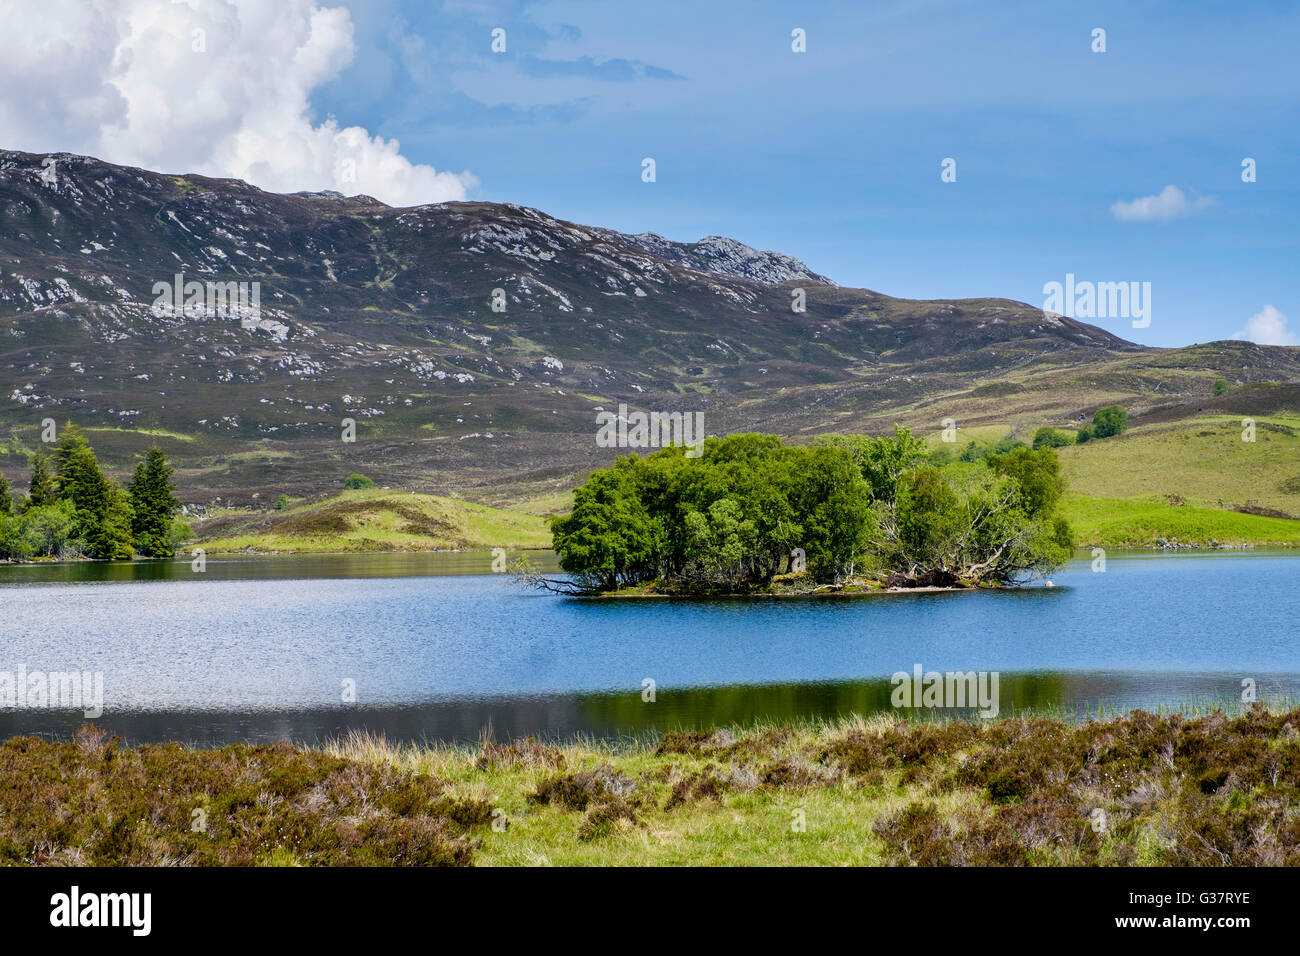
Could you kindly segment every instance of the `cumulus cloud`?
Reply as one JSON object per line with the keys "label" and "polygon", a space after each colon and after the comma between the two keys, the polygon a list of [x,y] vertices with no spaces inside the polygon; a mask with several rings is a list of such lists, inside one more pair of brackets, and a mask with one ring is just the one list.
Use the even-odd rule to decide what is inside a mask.
{"label": "cumulus cloud", "polygon": [[37,152],[64,151],[90,154],[112,162],[172,172],[239,178],[273,191],[333,189],[348,195],[366,193],[396,206],[461,199],[478,183],[471,174],[440,171],[404,158],[397,140],[372,135],[364,128],[313,119],[310,100],[313,89],[337,77],[353,56],[352,22],[346,9],[323,7],[310,0],[7,0],[0,44],[0,146]]}
{"label": "cumulus cloud", "polygon": [[1289,329],[1287,317],[1271,304],[1266,304],[1261,311],[1247,319],[1244,327],[1233,334],[1230,338],[1250,341],[1263,345],[1295,345],[1300,344],[1296,334]]}
{"label": "cumulus cloud", "polygon": [[1151,196],[1140,197],[1131,201],[1117,201],[1111,207],[1111,212],[1116,220],[1128,222],[1141,222],[1166,221],[1185,217],[1200,212],[1213,205],[1214,201],[1211,197],[1189,198],[1178,186],[1168,185],[1159,193]]}

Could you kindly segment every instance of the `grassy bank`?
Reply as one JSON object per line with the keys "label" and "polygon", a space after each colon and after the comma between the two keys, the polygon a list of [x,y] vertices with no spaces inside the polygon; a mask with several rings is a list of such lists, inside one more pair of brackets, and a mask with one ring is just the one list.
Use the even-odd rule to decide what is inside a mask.
{"label": "grassy bank", "polygon": [[1086,547],[1151,547],[1160,539],[1209,547],[1213,545],[1300,546],[1300,522],[1281,515],[1300,515],[1300,418],[1265,416],[1255,418],[1255,441],[1242,441],[1242,418],[1217,415],[1140,425],[1120,436],[1058,450],[1067,490],[1061,509],[1076,531],[1078,543]]}
{"label": "grassy bank", "polygon": [[519,549],[550,547],[550,534],[545,520],[539,516],[508,511],[445,497],[378,489],[349,491],[323,500],[289,505],[283,509],[252,513],[234,512],[194,524],[199,544],[209,552],[367,552],[502,548]]}
{"label": "grassy bank", "polygon": [[[1300,545],[1300,477],[1300,418],[1289,415],[1254,415],[1254,441],[1243,441],[1243,416],[1199,415],[1136,425],[1122,435],[1057,449],[1067,490],[1059,510],[1072,524],[1080,547],[1147,548],[1162,540],[1203,547],[1249,545],[1290,547]],[[961,429],[957,451],[968,441],[991,444],[1010,435],[1009,425],[985,425]],[[1020,422],[1015,436],[1026,442],[1041,423]],[[945,447],[934,433],[929,439],[932,450]]]}
{"label": "grassy bank", "polygon": [[1071,523],[1079,547],[1128,548],[1147,548],[1156,546],[1159,539],[1202,547],[1252,545],[1258,547],[1300,547],[1300,521],[1229,511],[1215,508],[1174,505],[1151,498],[1097,498],[1068,493],[1062,499],[1060,511]]}
{"label": "grassy bank", "polygon": [[1154,499],[1164,501],[1169,496],[1191,508],[1229,509],[1254,506],[1300,516],[1300,418],[1259,416],[1255,421],[1255,441],[1243,441],[1242,417],[1205,416],[1136,426],[1121,436],[1060,449],[1061,468],[1069,492],[1104,499]]}
{"label": "grassy bank", "polygon": [[1221,865],[1300,865],[1300,708],[1284,714],[1257,707],[1242,715],[1158,716],[1137,712],[1122,718],[1073,724],[1043,718],[937,724],[861,718],[804,727],[760,727],[675,734],[628,745],[489,743],[475,749],[394,746],[357,735],[322,750],[236,746],[202,752],[174,745],[125,748],[87,728],[71,743],[17,737],[0,745],[0,863],[201,864],[758,865],[762,864]]}

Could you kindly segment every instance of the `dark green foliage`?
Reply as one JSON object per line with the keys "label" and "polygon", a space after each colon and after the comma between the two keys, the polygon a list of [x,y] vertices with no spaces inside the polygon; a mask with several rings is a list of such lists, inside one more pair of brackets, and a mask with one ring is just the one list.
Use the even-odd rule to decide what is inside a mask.
{"label": "dark green foliage", "polygon": [[10,485],[4,476],[0,473],[0,515],[10,515],[13,511],[13,503],[11,495]]}
{"label": "dark green foliage", "polygon": [[126,493],[103,473],[89,444],[76,425],[66,424],[53,453],[54,474],[47,459],[39,450],[31,459],[32,474],[29,493],[18,514],[0,514],[0,559],[25,560],[35,557],[87,557],[99,559],[128,559],[133,556],[132,539],[133,508]]}
{"label": "dark green foliage", "polygon": [[[597,472],[582,486],[575,490],[573,509],[569,516],[552,520],[553,541],[563,569],[581,575],[603,589],[632,585],[653,579],[658,573],[658,559],[667,546],[660,526],[652,522],[636,490],[632,473],[639,460],[630,455],[612,469]],[[673,450],[667,450],[659,455],[671,455]]]}
{"label": "dark green foliage", "polygon": [[87,556],[98,559],[119,560],[130,560],[133,556],[131,528],[132,511],[128,496],[116,482],[108,482],[105,507],[93,529],[87,536]]}
{"label": "dark green foliage", "polygon": [[861,435],[835,435],[819,437],[813,444],[844,448],[849,451],[869,486],[872,499],[891,506],[901,491],[904,475],[927,457],[924,443],[912,435],[909,430],[896,425],[893,437],[877,438]]}
{"label": "dark green foliage", "polygon": [[899,427],[891,437],[827,436],[806,447],[788,447],[773,435],[744,434],[706,440],[701,458],[687,458],[682,448],[669,448],[647,457],[623,456],[613,467],[597,471],[575,491],[573,512],[552,521],[553,546],[579,591],[605,591],[654,582],[658,588],[736,593],[770,586],[777,574],[802,571],[806,582],[838,585],[862,572],[899,571],[908,582],[1011,581],[1049,571],[1068,558],[1069,528],[1053,514],[1062,486],[1054,451],[1032,451],[1019,442],[998,443],[1006,451],[978,463],[955,465],[942,471],[928,464],[924,445]]}
{"label": "dark green foliage", "polygon": [[128,490],[132,513],[131,527],[134,546],[142,554],[153,557],[170,557],[174,555],[172,536],[172,518],[181,506],[174,496],[172,470],[167,464],[162,450],[155,446],[149,450],[144,461],[138,464]]}
{"label": "dark green foliage", "polygon": [[289,499],[287,495],[282,493],[278,497],[275,504],[275,510],[283,510],[289,505]]}
{"label": "dark green foliage", "polygon": [[554,544],[562,567],[593,589],[609,589],[657,580],[674,586],[735,591],[768,585],[779,572],[797,569],[802,559],[813,578],[830,579],[850,572],[872,521],[868,488],[850,452],[842,447],[789,448],[773,436],[748,434],[707,441],[701,458],[687,458],[681,448],[670,448],[645,458],[624,456],[611,468],[596,472],[575,492],[573,512],[552,522]]}
{"label": "dark green foliage", "polygon": [[1035,432],[1032,442],[1032,448],[1036,450],[1046,447],[1051,448],[1064,447],[1075,443],[1075,439],[1067,433],[1048,426],[1044,426]]}
{"label": "dark green foliage", "polygon": [[75,472],[75,453],[90,450],[90,445],[78,426],[68,421],[63,427],[54,447],[53,454],[54,469],[57,476],[55,486],[61,497],[68,497],[67,481],[69,472]]}
{"label": "dark green foliage", "polygon": [[1228,384],[1224,378],[1215,379],[1212,395],[1216,397],[1224,395],[1228,390]]}
{"label": "dark green foliage", "polygon": [[1052,449],[1032,450],[1022,445],[1005,453],[993,456],[988,459],[989,466],[994,473],[1013,477],[1020,487],[1021,497],[1026,513],[1033,517],[1051,516],[1064,489],[1064,481],[1060,474],[1059,459]]}
{"label": "dark green foliage", "polygon": [[988,782],[986,789],[992,802],[998,804],[1018,802],[1029,794],[1031,787],[1030,782],[1012,770],[1002,770],[992,775]]}
{"label": "dark green foliage", "polygon": [[952,449],[945,445],[934,449],[927,456],[925,460],[927,464],[937,468],[942,468],[958,460],[957,456]]}
{"label": "dark green foliage", "polygon": [[938,469],[924,467],[913,472],[903,488],[898,503],[898,533],[896,541],[896,560],[890,561],[890,566],[901,568],[904,562],[917,566],[929,566],[943,563],[945,544],[959,531],[963,518],[960,499]]}
{"label": "dark green foliage", "polygon": [[34,557],[60,557],[67,549],[78,550],[74,544],[75,510],[71,502],[57,502],[43,507],[28,507],[21,514],[10,516],[0,515],[0,557],[15,560],[27,560]]}
{"label": "dark green foliage", "polygon": [[1093,432],[1092,437],[1099,439],[1121,435],[1127,428],[1127,415],[1123,407],[1117,404],[1100,407],[1094,415],[1092,426]]}
{"label": "dark green foliage", "polygon": [[346,478],[343,483],[344,488],[350,490],[364,489],[374,487],[374,481],[368,477],[357,473],[353,473]]}
{"label": "dark green foliage", "polygon": [[1076,444],[1083,444],[1091,440],[1095,437],[1093,425],[1084,425],[1077,430],[1076,437]]}
{"label": "dark green foliage", "polygon": [[1008,437],[991,444],[985,444],[981,445],[972,440],[961,453],[959,460],[965,462],[974,462],[986,460],[993,455],[1002,454],[1016,447],[1024,447],[1023,443]]}
{"label": "dark green foliage", "polygon": [[70,423],[65,426],[55,447],[56,484],[60,498],[72,502],[75,510],[73,535],[84,542],[84,552],[87,557],[102,559],[128,559],[132,558],[131,525],[132,513],[128,498],[119,486],[104,475],[88,442],[77,427]]}
{"label": "dark green foliage", "polygon": [[869,546],[870,538],[876,529],[869,486],[865,483],[854,461],[834,447],[814,447],[794,458],[792,469],[792,505],[802,531],[808,573],[816,580],[835,580],[853,574],[858,556]]}
{"label": "dark green foliage", "polygon": [[58,499],[57,489],[53,476],[50,471],[47,457],[38,450],[32,457],[30,462],[31,476],[26,507],[31,508],[44,507],[55,503]]}
{"label": "dark green foliage", "polygon": [[985,462],[953,467],[951,473],[924,466],[908,473],[895,507],[891,511],[878,505],[880,533],[874,537],[873,548],[887,569],[915,582],[945,585],[962,581],[1007,583],[1043,575],[1067,561],[1073,541],[1068,524],[1054,513],[1062,487],[1055,452],[1050,449],[1034,451],[1016,442],[1008,452],[989,456]]}

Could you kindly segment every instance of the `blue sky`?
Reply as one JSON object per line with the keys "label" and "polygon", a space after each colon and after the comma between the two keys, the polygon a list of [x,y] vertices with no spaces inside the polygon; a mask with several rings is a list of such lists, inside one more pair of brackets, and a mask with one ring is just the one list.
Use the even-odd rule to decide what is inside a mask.
{"label": "blue sky", "polygon": [[[0,43],[0,146],[37,152],[70,151],[167,172],[237,177],[274,191],[331,188],[372,194],[396,206],[466,197],[528,204],[568,220],[691,241],[712,233],[792,254],[841,283],[914,298],[1006,296],[1042,306],[1047,282],[1150,283],[1150,325],[1136,330],[1128,318],[1098,318],[1097,324],[1142,343],[1169,346],[1229,337],[1300,346],[1300,72],[1295,68],[1300,2],[1050,2],[671,0],[101,0],[52,17],[48,0],[4,0],[10,44]],[[792,51],[791,31],[806,31],[806,53]],[[956,161],[956,182],[940,181],[945,158]],[[656,161],[656,182],[641,181],[645,157]],[[505,30],[506,52],[491,51],[495,28]],[[1246,157],[1256,163],[1256,182],[1241,181]],[[1098,28],[1105,30],[1106,52],[1092,51]]]}
{"label": "blue sky", "polygon": [[[408,159],[475,175],[474,198],[534,205],[562,218],[684,240],[717,233],[794,255],[838,282],[907,297],[1005,296],[1041,305],[1043,284],[1073,272],[1079,280],[1152,282],[1152,323],[1139,331],[1125,318],[1097,323],[1147,345],[1176,345],[1232,336],[1268,304],[1300,328],[1299,84],[1294,49],[1300,33],[1300,7],[1279,3],[1125,3],[1092,5],[935,2],[871,3],[431,3],[421,0],[350,2],[357,51],[348,69],[312,97],[315,112],[399,141]],[[1186,197],[1186,215],[1159,221],[1119,221],[1112,205],[1158,194],[1172,184]],[[641,159],[656,159],[657,182],[641,182]],[[956,159],[957,182],[940,182],[940,162]],[[494,26],[506,30],[506,53],[489,50]],[[1244,157],[1257,160],[1257,182],[1241,182]],[[794,27],[806,30],[807,53],[790,50]],[[1091,51],[1096,27],[1106,29],[1106,53]]]}

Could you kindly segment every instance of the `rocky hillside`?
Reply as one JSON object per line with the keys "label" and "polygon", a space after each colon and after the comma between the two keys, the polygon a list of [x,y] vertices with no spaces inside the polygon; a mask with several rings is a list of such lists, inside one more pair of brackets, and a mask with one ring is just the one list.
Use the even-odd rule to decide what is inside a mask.
{"label": "rocky hillside", "polygon": [[[78,421],[119,468],[146,442],[160,439],[182,467],[183,489],[191,500],[242,499],[280,489],[300,493],[336,486],[337,473],[359,468],[407,488],[492,497],[491,488],[538,494],[611,455],[594,444],[595,411],[624,402],[641,409],[704,412],[709,433],[757,428],[795,435],[832,429],[877,428],[897,417],[930,428],[946,417],[993,421],[1009,412],[1065,421],[1117,397],[1150,408],[1204,396],[1219,373],[1236,383],[1300,380],[1300,350],[1223,343],[1178,350],[1147,350],[1086,324],[1008,300],[910,301],[837,285],[795,259],[716,236],[685,243],[569,223],[525,207],[474,201],[394,209],[372,199],[327,193],[271,194],[237,181],[157,173],[66,154],[40,155],[0,150],[0,439],[11,436],[0,469],[17,476],[42,418]],[[208,297],[195,310],[157,308],[159,283],[257,283],[257,307],[227,308]],[[342,419],[357,421],[357,443],[340,442]]]}

